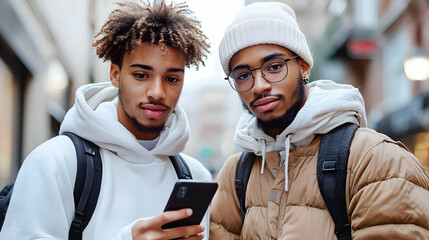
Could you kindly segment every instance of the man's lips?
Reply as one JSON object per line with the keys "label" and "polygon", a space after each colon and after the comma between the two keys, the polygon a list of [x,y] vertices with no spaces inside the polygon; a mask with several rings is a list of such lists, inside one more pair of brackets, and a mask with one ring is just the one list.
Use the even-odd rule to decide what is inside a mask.
{"label": "man's lips", "polygon": [[279,102],[279,97],[271,96],[267,97],[265,97],[257,100],[252,103],[252,104],[257,110],[261,112],[265,112],[271,110],[275,108]]}
{"label": "man's lips", "polygon": [[169,108],[167,107],[162,105],[154,104],[145,104],[141,106],[141,107],[148,118],[156,119],[161,117],[164,112]]}

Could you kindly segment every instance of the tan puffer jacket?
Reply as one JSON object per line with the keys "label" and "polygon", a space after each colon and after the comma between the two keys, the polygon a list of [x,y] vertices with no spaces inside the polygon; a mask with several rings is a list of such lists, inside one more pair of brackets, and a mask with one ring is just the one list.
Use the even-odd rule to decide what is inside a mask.
{"label": "tan puffer jacket", "polygon": [[[248,184],[246,200],[247,211],[245,220],[242,227],[240,208],[234,184],[235,172],[239,154],[230,157],[227,161],[217,177],[219,187],[211,206],[210,239],[220,240],[237,239],[273,239],[294,240],[298,239],[321,240],[337,239],[334,233],[334,224],[319,191],[316,172],[318,149],[321,137],[316,137],[309,146],[292,149],[289,156],[289,192],[284,192],[284,167],[278,170],[279,162],[278,152],[266,153],[266,162],[263,175],[260,174],[261,158],[257,156]],[[353,239],[414,239],[429,239],[429,175],[418,160],[402,144],[372,130],[360,127],[355,134],[350,150],[346,188],[346,203],[351,221]]]}

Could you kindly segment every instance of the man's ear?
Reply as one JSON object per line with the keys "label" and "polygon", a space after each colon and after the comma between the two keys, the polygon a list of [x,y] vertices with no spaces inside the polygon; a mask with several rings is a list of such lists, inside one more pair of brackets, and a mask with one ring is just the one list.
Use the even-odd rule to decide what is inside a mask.
{"label": "man's ear", "polygon": [[301,69],[302,72],[302,76],[308,78],[310,77],[310,67],[303,59],[299,58],[299,65]]}
{"label": "man's ear", "polygon": [[120,68],[117,64],[113,64],[112,62],[110,69],[110,80],[113,86],[119,88],[120,82]]}

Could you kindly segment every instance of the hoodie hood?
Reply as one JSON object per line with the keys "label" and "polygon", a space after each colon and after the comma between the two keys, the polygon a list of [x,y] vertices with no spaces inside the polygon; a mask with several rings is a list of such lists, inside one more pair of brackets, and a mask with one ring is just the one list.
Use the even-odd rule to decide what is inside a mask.
{"label": "hoodie hood", "polygon": [[183,151],[189,136],[189,128],[187,119],[185,113],[181,107],[177,105],[168,118],[165,124],[165,129],[161,132],[157,145],[150,151],[140,145],[135,136],[124,127],[118,120],[117,112],[118,96],[118,89],[109,82],[103,83],[90,84],[82,86],[76,91],[76,97],[74,106],[68,111],[61,125],[59,133],[70,131],[96,144],[101,147],[116,153],[119,157],[129,162],[136,163],[149,163],[160,160],[164,156],[168,156],[175,155]]}
{"label": "hoodie hood", "polygon": [[[280,134],[275,139],[264,133],[261,129],[257,127],[257,120],[253,115],[246,111],[242,115],[239,120],[236,130],[235,137],[235,141],[237,145],[247,151],[253,152],[257,155],[262,157],[263,162],[261,172],[263,173],[266,152],[279,151],[281,158],[285,165],[285,174],[287,175],[288,159],[290,148],[305,146],[309,145],[314,138],[316,134],[324,134],[337,127],[345,123],[350,122],[358,125],[361,127],[366,127],[367,123],[363,98],[358,89],[350,85],[344,84],[338,84],[328,80],[320,80],[308,84],[309,94],[305,103],[296,116],[293,122]],[[287,176],[285,177],[286,184],[285,189],[287,192]]]}

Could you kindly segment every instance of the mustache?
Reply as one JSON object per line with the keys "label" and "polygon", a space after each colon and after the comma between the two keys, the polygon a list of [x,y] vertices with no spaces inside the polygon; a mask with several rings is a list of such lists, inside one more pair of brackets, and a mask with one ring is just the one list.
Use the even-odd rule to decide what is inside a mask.
{"label": "mustache", "polygon": [[145,106],[143,105],[149,104],[153,105],[157,105],[162,106],[168,109],[172,108],[171,107],[161,102],[154,101],[150,101],[148,102],[141,102],[137,105],[141,108]]}
{"label": "mustache", "polygon": [[268,97],[276,97],[280,99],[284,97],[282,94],[272,94],[266,93],[268,94],[263,94],[259,95],[252,101],[251,101],[249,105],[252,106],[254,106],[254,103],[260,99]]}

